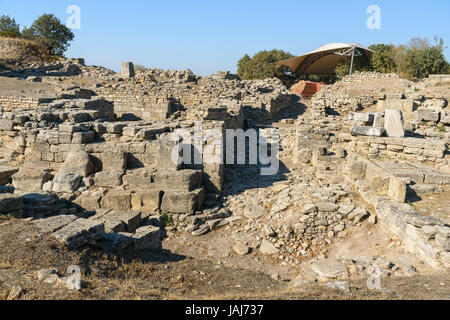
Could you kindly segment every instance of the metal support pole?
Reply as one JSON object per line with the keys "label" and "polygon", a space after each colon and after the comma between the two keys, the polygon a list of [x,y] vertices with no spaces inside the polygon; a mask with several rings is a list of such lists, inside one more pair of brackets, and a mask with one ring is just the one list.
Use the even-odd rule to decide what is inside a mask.
{"label": "metal support pole", "polygon": [[355,49],[357,48],[353,47],[352,50],[351,62],[350,69],[350,73],[348,74],[352,75],[354,61],[355,53]]}

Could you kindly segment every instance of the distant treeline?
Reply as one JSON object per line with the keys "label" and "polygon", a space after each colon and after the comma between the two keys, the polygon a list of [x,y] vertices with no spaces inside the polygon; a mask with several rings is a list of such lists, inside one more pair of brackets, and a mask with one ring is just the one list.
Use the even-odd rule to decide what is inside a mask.
{"label": "distant treeline", "polygon": [[[414,38],[406,44],[397,46],[384,44],[375,44],[368,47],[374,51],[370,63],[363,64],[358,60],[356,60],[354,71],[374,71],[384,73],[396,73],[409,79],[428,77],[431,74],[446,74],[450,73],[450,65],[443,54],[444,46],[444,42],[442,38],[435,37],[432,44],[429,39]],[[259,52],[252,57],[246,55],[239,60],[238,65],[238,75],[244,79],[262,79],[270,77],[286,78],[289,70],[283,66],[274,65],[273,63],[277,61],[294,57],[291,53],[275,49],[270,51],[263,50]],[[350,57],[348,62],[341,64],[337,66],[334,75],[313,75],[306,77],[312,80],[322,80],[329,81],[343,76],[349,74],[350,68]]]}

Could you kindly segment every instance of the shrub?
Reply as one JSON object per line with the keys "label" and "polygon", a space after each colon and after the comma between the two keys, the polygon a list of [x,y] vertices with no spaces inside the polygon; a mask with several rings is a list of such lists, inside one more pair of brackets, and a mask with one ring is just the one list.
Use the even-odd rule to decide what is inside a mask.
{"label": "shrub", "polygon": [[3,15],[1,16],[0,17],[0,37],[2,37],[17,38],[21,36],[20,28],[19,26],[14,19],[9,17],[10,16]]}
{"label": "shrub", "polygon": [[238,65],[238,75],[243,79],[249,80],[252,79],[261,79],[277,77],[278,78],[284,78],[287,70],[289,69],[283,66],[275,65],[274,63],[281,60],[288,59],[294,57],[293,55],[289,53],[281,50],[274,49],[270,51],[265,50],[261,51],[255,54],[251,59],[247,54],[239,60]]}

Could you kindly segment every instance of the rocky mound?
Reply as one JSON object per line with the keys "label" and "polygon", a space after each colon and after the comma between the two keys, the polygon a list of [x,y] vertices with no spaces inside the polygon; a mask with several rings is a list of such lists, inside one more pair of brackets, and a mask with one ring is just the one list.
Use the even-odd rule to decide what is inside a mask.
{"label": "rocky mound", "polygon": [[16,60],[37,61],[42,60],[43,55],[45,51],[43,47],[33,41],[21,39],[4,38],[0,38],[0,60]]}

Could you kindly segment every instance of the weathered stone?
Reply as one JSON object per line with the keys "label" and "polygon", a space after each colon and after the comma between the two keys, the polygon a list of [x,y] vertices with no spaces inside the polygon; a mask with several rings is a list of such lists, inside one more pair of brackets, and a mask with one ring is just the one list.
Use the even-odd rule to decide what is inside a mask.
{"label": "weathered stone", "polygon": [[33,223],[44,233],[53,233],[66,226],[77,219],[78,219],[78,217],[74,215],[60,215],[56,216],[47,218],[34,220]]}
{"label": "weathered stone", "polygon": [[418,110],[417,113],[417,119],[419,122],[422,121],[429,122],[438,123],[440,118],[440,111],[438,110]]}
{"label": "weathered stone", "polygon": [[435,236],[436,245],[441,249],[445,251],[450,252],[450,227],[444,227],[438,226],[437,228],[437,232]]}
{"label": "weathered stone", "polygon": [[337,281],[333,282],[330,282],[326,283],[326,287],[333,289],[336,289],[341,291],[348,292],[350,291],[350,288],[348,282],[344,281]]}
{"label": "weathered stone", "polygon": [[404,137],[405,134],[404,129],[404,124],[403,118],[402,111],[398,110],[395,110],[389,109],[385,111],[385,116],[384,127],[388,136],[391,137],[398,137],[396,138]]}
{"label": "weathered stone", "polygon": [[82,179],[82,177],[78,175],[70,173],[62,173],[55,175],[55,176],[53,180],[52,191],[56,193],[71,193],[77,190],[79,186]]}
{"label": "weathered stone", "polygon": [[134,246],[136,250],[143,250],[158,251],[162,249],[161,235],[160,228],[152,226],[145,226],[136,230],[136,232],[133,236],[134,242]]}
{"label": "weathered stone", "polygon": [[247,245],[240,243],[238,243],[233,246],[233,250],[239,255],[245,255],[249,254],[250,250],[250,249]]}
{"label": "weathered stone", "polygon": [[248,203],[245,208],[244,213],[245,216],[251,219],[257,219],[265,215],[264,209],[260,206],[256,204],[250,203]]}
{"label": "weathered stone", "polygon": [[154,183],[163,189],[169,189],[172,191],[176,190],[187,191],[191,191],[201,186],[202,180],[202,172],[194,170],[182,170],[178,171],[168,171],[156,172],[154,175]]}
{"label": "weathered stone", "polygon": [[171,192],[165,192],[162,199],[161,208],[162,211],[168,213],[174,213],[183,214],[187,213],[191,214],[195,213],[197,206],[197,197],[195,193],[191,192],[179,192],[173,191],[175,192],[169,191]]}
{"label": "weathered stone", "polygon": [[88,153],[84,151],[78,150],[80,151],[71,151],[68,155],[63,165],[59,171],[59,173],[69,173],[76,174],[82,177],[87,177],[91,175],[94,171],[94,166],[93,162]]}
{"label": "weathered stone", "polygon": [[328,279],[336,279],[343,278],[347,276],[347,271],[345,265],[341,262],[335,259],[323,259],[312,262],[314,263],[311,266],[312,270],[316,273],[321,277]]}
{"label": "weathered stone", "polygon": [[135,75],[134,64],[131,62],[122,62],[122,69],[120,75],[123,77],[127,78],[134,77]]}
{"label": "weathered stone", "polygon": [[127,233],[122,232],[118,233],[111,232],[106,234],[100,244],[101,247],[104,251],[109,252],[118,253],[131,247],[134,243],[133,234]]}
{"label": "weathered stone", "polygon": [[391,177],[389,183],[388,196],[397,202],[402,203],[404,203],[406,199],[406,192],[407,190],[405,182],[401,179],[395,177]]}
{"label": "weathered stone", "polygon": [[351,128],[351,135],[354,136],[363,136],[380,137],[384,134],[385,130],[384,128],[375,127],[363,126],[355,126]]}
{"label": "weathered stone", "polygon": [[99,172],[98,171],[95,175],[94,182],[96,186],[103,187],[113,188],[122,185],[122,179],[123,173],[119,172],[103,171]]}
{"label": "weathered stone", "polygon": [[70,249],[75,249],[84,245],[92,243],[100,239],[104,236],[105,232],[103,223],[87,219],[80,219],[75,220],[62,228],[58,230],[53,235]]}
{"label": "weathered stone", "polygon": [[259,249],[262,254],[271,255],[273,255],[279,253],[279,249],[276,248],[275,245],[265,239],[264,239],[261,244]]}
{"label": "weathered stone", "polygon": [[320,202],[316,204],[319,211],[324,212],[333,212],[338,210],[339,209],[339,205],[336,204],[331,202]]}
{"label": "weathered stone", "polygon": [[34,192],[38,192],[42,191],[43,185],[52,178],[48,170],[43,170],[30,168],[22,167],[19,171],[12,176],[13,182],[13,186],[17,189],[25,191]]}
{"label": "weathered stone", "polygon": [[131,209],[131,195],[130,191],[128,191],[120,189],[111,189],[106,195],[102,197],[101,202],[101,208],[105,208],[110,209],[127,211]]}
{"label": "weathered stone", "polygon": [[131,195],[131,200],[132,210],[138,211],[142,211],[143,213],[150,214],[155,212],[159,210],[161,206],[162,196],[163,195],[161,191],[144,191],[142,192],[136,192]]}
{"label": "weathered stone", "polygon": [[348,216],[349,221],[350,220],[355,220],[353,221],[359,222],[363,220],[369,216],[369,214],[365,209],[360,207],[361,208],[357,208],[351,212]]}
{"label": "weathered stone", "polygon": [[121,173],[126,169],[127,165],[128,158],[128,154],[122,151],[116,150],[112,151],[109,151],[105,152],[100,155],[100,159],[102,164],[102,171],[105,172],[119,172]]}

